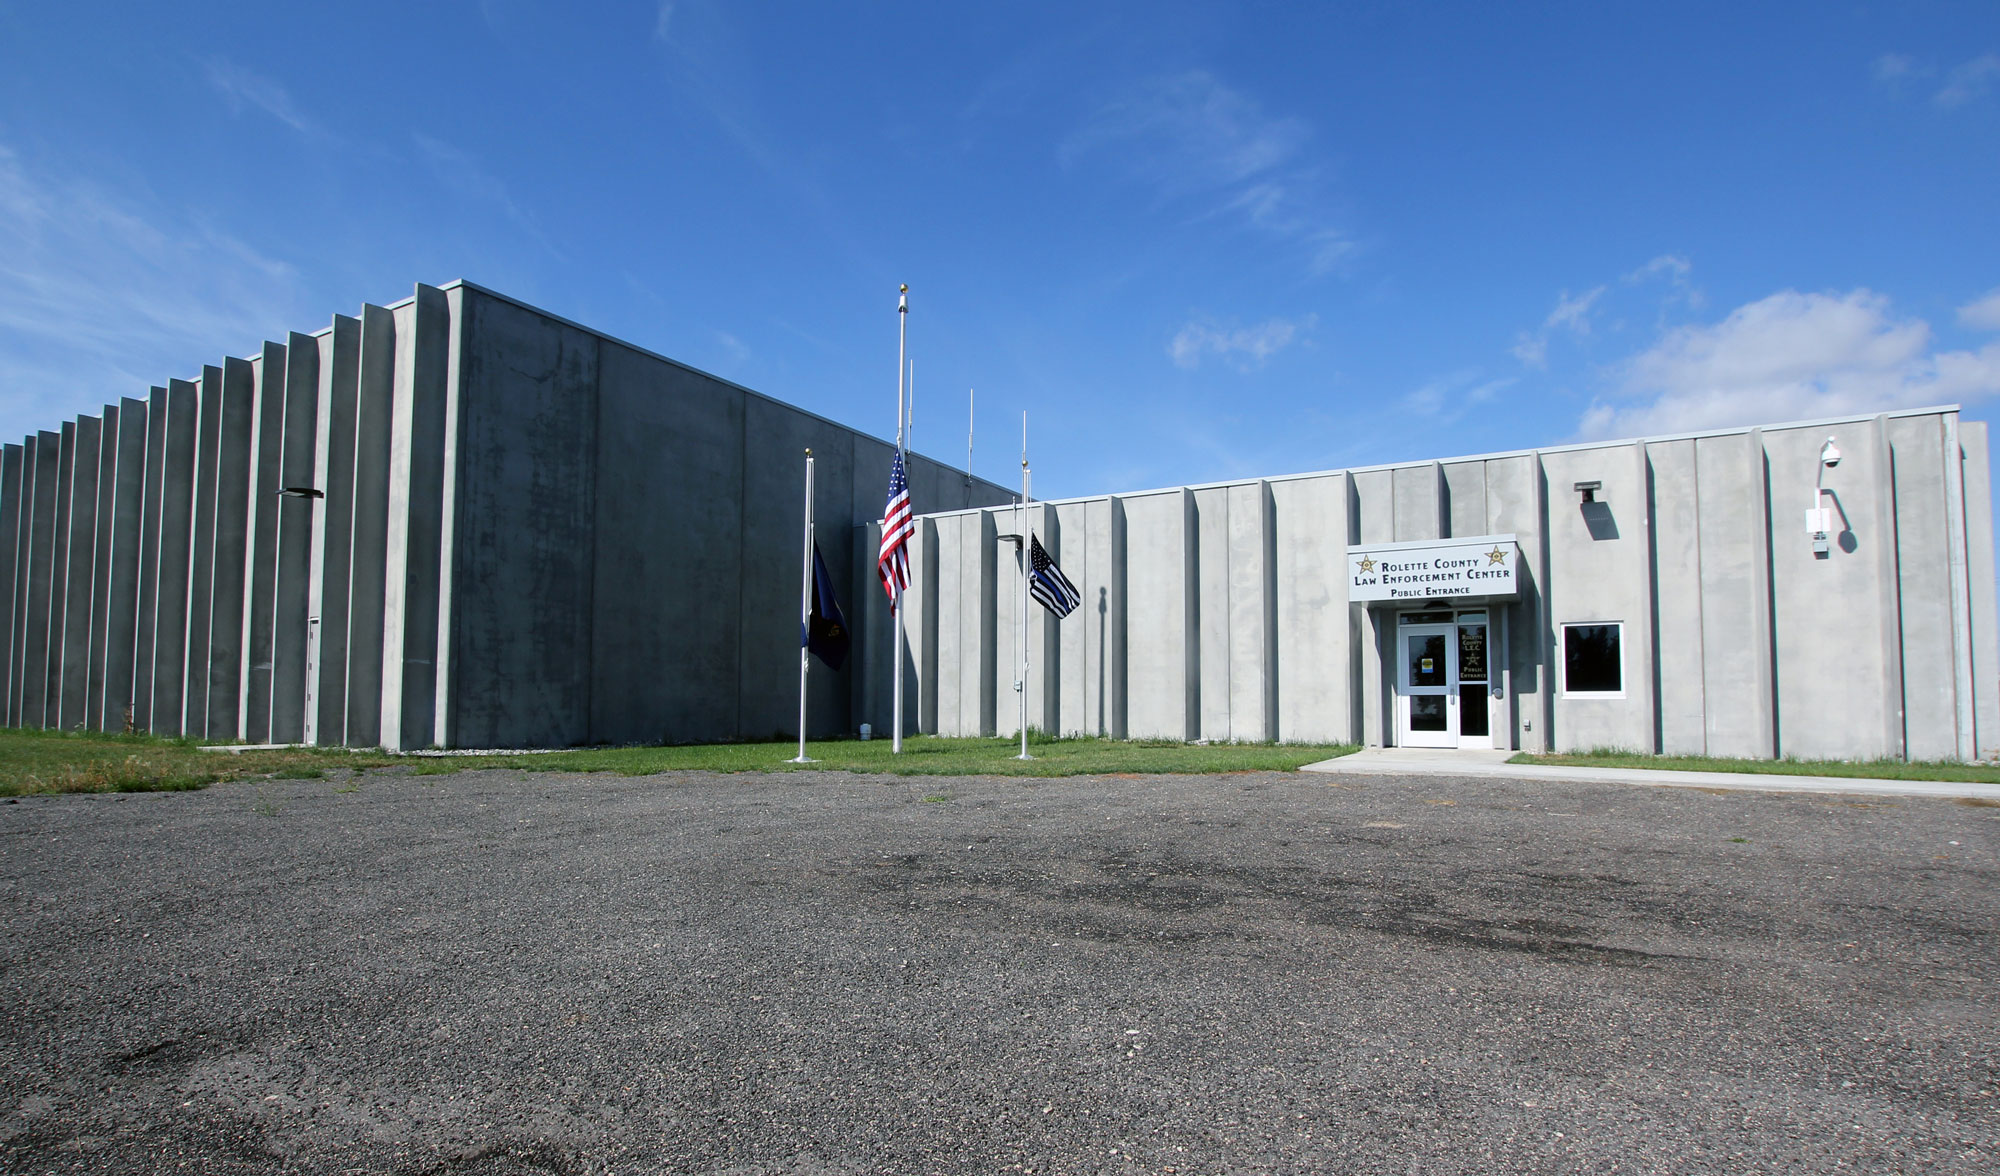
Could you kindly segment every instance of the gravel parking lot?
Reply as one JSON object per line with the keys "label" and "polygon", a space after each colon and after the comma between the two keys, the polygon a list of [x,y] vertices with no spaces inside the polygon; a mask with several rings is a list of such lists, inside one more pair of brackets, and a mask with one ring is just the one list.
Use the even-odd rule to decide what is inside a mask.
{"label": "gravel parking lot", "polygon": [[197,793],[28,798],[1,806],[0,1169],[10,1172],[796,1173],[1002,1171],[1060,1173],[1979,1172],[2000,1162],[2000,808],[1959,803],[1495,781],[1247,775],[1024,780],[792,775],[561,776],[499,771],[428,777],[391,773],[232,784]]}

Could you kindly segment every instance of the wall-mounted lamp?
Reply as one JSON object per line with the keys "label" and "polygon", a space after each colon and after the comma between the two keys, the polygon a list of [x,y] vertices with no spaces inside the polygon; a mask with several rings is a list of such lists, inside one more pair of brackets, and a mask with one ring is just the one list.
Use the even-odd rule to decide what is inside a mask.
{"label": "wall-mounted lamp", "polygon": [[1812,547],[1815,558],[1824,559],[1830,557],[1831,510],[1821,505],[1824,495],[1830,492],[1824,486],[1825,472],[1838,466],[1843,457],[1834,437],[1830,435],[1819,452],[1812,506],[1806,512],[1807,531],[1811,535]]}
{"label": "wall-mounted lamp", "polygon": [[286,487],[276,492],[280,496],[313,500],[324,498],[324,493],[317,489],[309,487]]}
{"label": "wall-mounted lamp", "polygon": [[1576,481],[1572,487],[1580,496],[1580,503],[1594,503],[1598,500],[1596,496],[1602,485],[1600,480]]}

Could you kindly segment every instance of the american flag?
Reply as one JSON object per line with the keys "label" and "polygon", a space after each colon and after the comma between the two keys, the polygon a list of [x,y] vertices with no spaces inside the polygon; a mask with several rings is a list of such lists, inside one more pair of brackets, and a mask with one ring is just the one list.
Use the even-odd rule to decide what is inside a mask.
{"label": "american flag", "polygon": [[1032,596],[1059,619],[1066,616],[1077,607],[1081,599],[1080,593],[1047,553],[1037,538],[1031,534],[1030,564],[1031,568],[1029,591]]}
{"label": "american flag", "polygon": [[910,582],[908,541],[915,529],[903,458],[900,450],[894,459],[881,535],[881,544],[878,556],[878,575],[894,609]]}

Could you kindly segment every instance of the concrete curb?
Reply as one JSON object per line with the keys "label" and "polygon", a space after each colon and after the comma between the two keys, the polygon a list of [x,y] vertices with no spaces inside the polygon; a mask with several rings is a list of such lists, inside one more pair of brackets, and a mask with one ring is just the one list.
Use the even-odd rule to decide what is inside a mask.
{"label": "concrete curb", "polygon": [[1911,796],[2000,801],[2000,785],[1976,783],[1646,769],[1626,769],[1508,764],[1477,760],[1458,761],[1441,757],[1405,760],[1386,756],[1359,753],[1303,766],[1300,771],[1334,775],[1372,775],[1494,778],[1524,780],[1549,780],[1741,791]]}

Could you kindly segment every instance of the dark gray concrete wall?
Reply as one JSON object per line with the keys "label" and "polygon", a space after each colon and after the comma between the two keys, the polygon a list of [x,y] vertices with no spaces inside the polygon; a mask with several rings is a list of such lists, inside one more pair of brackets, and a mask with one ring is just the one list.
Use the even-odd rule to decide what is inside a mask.
{"label": "dark gray concrete wall", "polygon": [[8,444],[0,448],[0,568],[5,574],[0,591],[0,653],[4,653],[4,664],[0,664],[0,723],[16,725],[13,688],[18,675],[14,661],[17,636],[14,621],[21,597],[24,553],[21,525],[24,503],[23,470],[27,460],[24,445]]}

